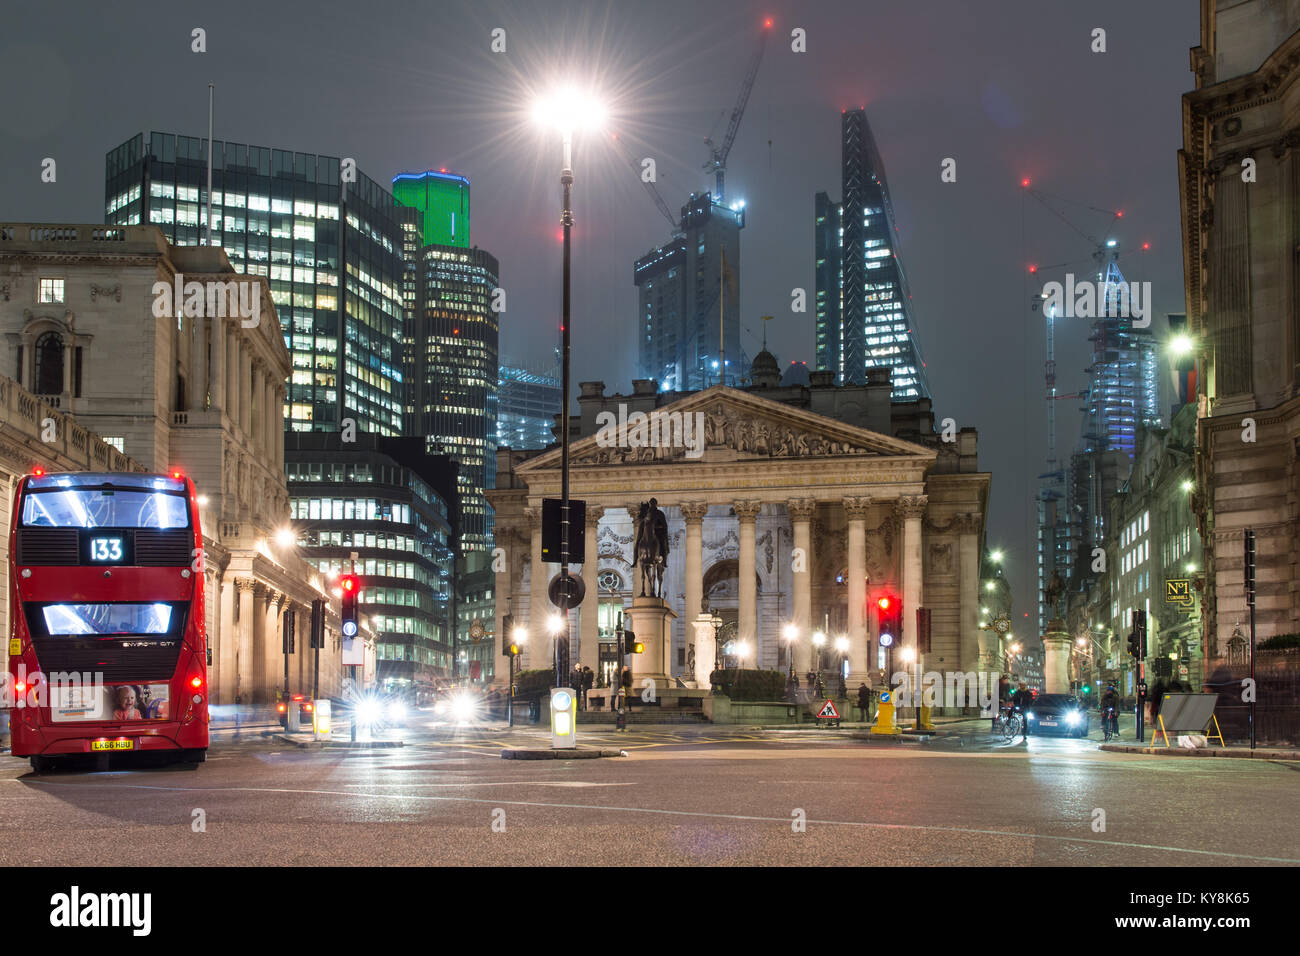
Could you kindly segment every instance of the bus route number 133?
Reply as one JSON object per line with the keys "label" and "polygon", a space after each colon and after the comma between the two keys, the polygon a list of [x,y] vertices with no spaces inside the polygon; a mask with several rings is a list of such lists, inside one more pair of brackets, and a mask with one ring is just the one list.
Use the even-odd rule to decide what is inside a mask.
{"label": "bus route number 133", "polygon": [[121,537],[97,537],[90,540],[90,556],[92,561],[101,562],[114,562],[121,561],[124,555]]}

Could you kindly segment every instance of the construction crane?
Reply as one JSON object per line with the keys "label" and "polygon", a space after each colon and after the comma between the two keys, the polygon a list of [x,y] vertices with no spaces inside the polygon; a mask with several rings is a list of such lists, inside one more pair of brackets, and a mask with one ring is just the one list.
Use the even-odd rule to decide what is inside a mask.
{"label": "construction crane", "polygon": [[641,164],[632,154],[615,132],[609,137],[633,171],[642,182],[658,209],[672,226],[675,231],[680,228],[679,222],[659,192],[653,180],[643,179]]}
{"label": "construction crane", "polygon": [[725,170],[727,158],[733,145],[750,96],[764,51],[768,35],[773,25],[772,19],[767,17],[764,21],[759,40],[758,47],[752,59],[735,105],[732,110],[725,135],[720,146],[715,145],[711,135],[704,140],[711,156],[702,168],[713,173],[715,180],[714,201],[720,203],[724,202],[725,184]]}
{"label": "construction crane", "polygon": [[[1046,336],[1045,383],[1048,418],[1048,471],[1038,477],[1063,480],[1064,475],[1056,456],[1056,428],[1055,401],[1063,398],[1088,397],[1088,391],[1058,396],[1056,389],[1055,335],[1054,330],[1056,318],[1055,306],[1044,309]],[[1096,263],[1099,279],[1105,280],[1107,292],[1116,280],[1123,281],[1115,262],[1118,256],[1114,239],[1103,240],[1085,231],[1048,201],[1048,194],[1031,187],[1030,180],[1024,179],[1021,184],[1025,191],[1072,230],[1086,240],[1093,248],[1091,259]],[[1078,203],[1091,211],[1112,215],[1106,229],[1107,234],[1122,217],[1124,213]],[[1045,294],[1031,297],[1031,309],[1036,311]],[[1050,270],[1072,266],[1076,262],[1063,262],[1044,268]],[[1039,266],[1030,266],[1030,273],[1038,273]],[[1061,202],[1068,202],[1060,197],[1051,197]]]}

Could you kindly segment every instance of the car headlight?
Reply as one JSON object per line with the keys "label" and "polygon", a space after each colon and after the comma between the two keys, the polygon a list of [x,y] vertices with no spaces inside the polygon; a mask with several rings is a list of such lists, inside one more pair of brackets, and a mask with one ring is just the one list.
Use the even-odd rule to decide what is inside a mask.
{"label": "car headlight", "polygon": [[1076,725],[1080,723],[1082,719],[1082,715],[1077,711],[1067,713],[1066,717],[1067,723],[1072,725]]}
{"label": "car headlight", "polygon": [[466,721],[472,719],[475,713],[476,705],[474,698],[468,694],[461,694],[452,699],[452,713],[456,720]]}
{"label": "car headlight", "polygon": [[359,702],[356,709],[358,718],[360,722],[368,724],[376,722],[381,717],[381,711],[379,705],[373,700],[366,699]]}
{"label": "car headlight", "polygon": [[1026,719],[1031,720],[1036,719],[1034,712],[1030,711],[1026,711]]}

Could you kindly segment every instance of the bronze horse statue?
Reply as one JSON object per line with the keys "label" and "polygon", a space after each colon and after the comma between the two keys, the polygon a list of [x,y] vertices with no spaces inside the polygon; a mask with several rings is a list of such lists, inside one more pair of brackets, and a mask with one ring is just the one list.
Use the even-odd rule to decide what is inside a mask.
{"label": "bronze horse statue", "polygon": [[641,597],[646,596],[647,579],[650,584],[650,597],[661,597],[666,560],[669,548],[667,522],[663,513],[657,506],[657,500],[652,498],[649,502],[641,503],[636,524],[634,567],[641,567]]}

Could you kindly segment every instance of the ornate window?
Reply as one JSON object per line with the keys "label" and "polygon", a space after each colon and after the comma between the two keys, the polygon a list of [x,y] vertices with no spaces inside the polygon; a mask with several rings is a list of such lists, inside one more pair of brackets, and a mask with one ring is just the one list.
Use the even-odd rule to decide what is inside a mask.
{"label": "ornate window", "polygon": [[58,395],[64,391],[64,346],[62,337],[55,331],[43,333],[37,340],[35,346],[35,360],[34,393],[42,395]]}
{"label": "ornate window", "polygon": [[620,592],[624,589],[624,582],[621,576],[617,571],[610,569],[606,569],[599,572],[597,577],[598,589],[603,592],[607,592],[611,591]]}

